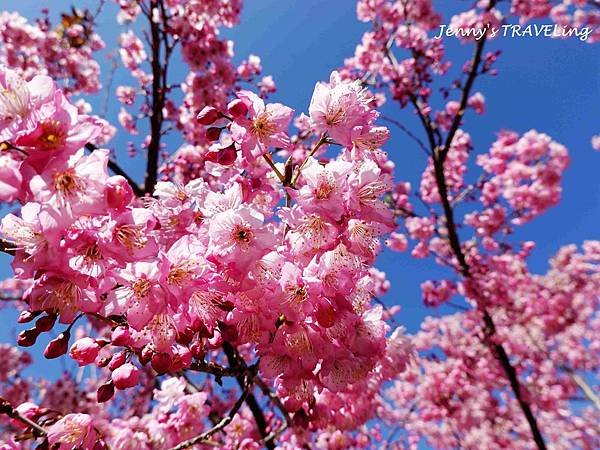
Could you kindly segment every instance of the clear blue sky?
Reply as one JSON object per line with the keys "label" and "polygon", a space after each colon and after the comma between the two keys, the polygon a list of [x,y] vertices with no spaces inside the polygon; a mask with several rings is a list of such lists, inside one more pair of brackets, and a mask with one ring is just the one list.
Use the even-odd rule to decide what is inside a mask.
{"label": "clear blue sky", "polygon": [[[537,272],[545,271],[547,259],[562,245],[600,238],[600,184],[598,180],[600,153],[591,150],[590,137],[600,131],[600,45],[589,45],[576,40],[556,40],[548,38],[500,39],[490,42],[488,49],[501,49],[503,53],[498,63],[499,76],[478,80],[475,89],[486,95],[487,111],[484,116],[467,115],[465,129],[472,135],[477,153],[486,151],[499,129],[511,129],[521,132],[534,128],[547,133],[570,149],[572,163],[565,176],[563,200],[560,205],[518,231],[515,237],[539,243],[530,261]],[[351,56],[366,26],[356,20],[354,0],[248,0],[245,5],[240,26],[223,33],[235,41],[236,62],[253,53],[261,57],[265,74],[272,74],[279,89],[271,100],[284,102],[300,112],[306,111],[316,81],[328,79],[329,72],[342,64],[345,57]],[[411,331],[416,331],[425,315],[440,314],[443,310],[427,310],[422,306],[419,286],[422,281],[446,276],[448,272],[438,267],[430,260],[416,260],[407,255],[385,251],[380,257],[377,266],[386,272],[393,286],[384,300],[389,303],[401,304],[403,309],[397,319]],[[392,129],[393,136],[386,148],[397,166],[396,178],[411,181],[416,187],[425,162],[423,154],[397,130]],[[66,10],[71,2],[60,0],[49,1],[22,0],[2,3],[2,7],[33,17],[44,6]],[[109,48],[114,48],[119,30],[114,19],[115,6],[110,1],[99,21],[100,31]],[[120,133],[112,143],[123,165],[141,180],[143,168],[139,162],[127,161],[126,150],[127,137]],[[410,109],[401,110],[391,103],[384,107],[384,114],[398,118],[418,133],[422,133]],[[456,64],[451,73],[456,74],[472,47],[453,43],[447,50]],[[0,342],[14,339],[14,315],[0,310],[3,326],[0,330]],[[466,8],[471,2],[446,1],[444,5],[445,23],[455,8]],[[9,258],[0,254],[0,278],[9,276]],[[132,82],[124,72],[118,72],[114,85]],[[42,361],[44,371],[54,371],[60,363]],[[176,64],[173,80],[183,75],[186,67]],[[95,8],[96,1],[76,1],[79,7]],[[110,102],[109,117],[116,117],[117,103],[114,99]],[[473,180],[480,174],[476,171],[469,180]],[[174,150],[178,141],[172,140]],[[100,104],[98,98],[91,103]]]}

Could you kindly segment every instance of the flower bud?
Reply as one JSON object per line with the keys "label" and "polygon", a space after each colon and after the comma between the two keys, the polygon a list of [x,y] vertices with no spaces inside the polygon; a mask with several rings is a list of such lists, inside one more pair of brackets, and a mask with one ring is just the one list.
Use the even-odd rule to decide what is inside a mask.
{"label": "flower bud", "polygon": [[34,328],[24,330],[19,333],[17,340],[18,345],[24,347],[29,347],[34,345],[39,335],[39,331]]}
{"label": "flower bud", "polygon": [[191,352],[188,347],[179,346],[175,346],[173,350],[173,355],[171,359],[170,371],[178,371],[182,370],[187,367],[189,367],[192,361],[192,356]]}
{"label": "flower bud", "polygon": [[146,345],[139,354],[138,357],[139,360],[142,365],[146,365],[151,359],[154,353],[154,351],[150,345]]}
{"label": "flower bud", "polygon": [[100,386],[97,390],[97,400],[99,403],[103,403],[111,399],[114,395],[115,390],[114,389],[114,385],[112,381],[108,381],[108,382]]}
{"label": "flower bud", "polygon": [[102,357],[98,359],[96,363],[98,367],[106,367],[109,363],[111,359],[112,358],[106,357]]}
{"label": "flower bud", "polygon": [[53,359],[59,357],[67,353],[68,348],[68,344],[70,337],[70,333],[67,331],[65,331],[56,338],[51,341],[47,346],[44,351],[44,356],[48,359]]}
{"label": "flower bud", "polygon": [[38,311],[34,312],[25,310],[21,312],[17,320],[18,323],[27,323],[34,319],[36,317],[42,312]]}
{"label": "flower bud", "polygon": [[116,388],[122,390],[132,387],[136,386],[139,381],[139,371],[134,365],[130,363],[126,363],[114,370],[112,374],[112,380]]}
{"label": "flower bud", "polygon": [[336,318],[336,313],[332,306],[326,303],[319,306],[316,312],[316,316],[318,323],[322,326],[326,328],[330,328],[335,324]]}
{"label": "flower bud", "polygon": [[35,328],[40,332],[46,332],[50,330],[51,330],[55,323],[56,319],[56,315],[52,314],[49,315],[45,316],[44,316],[38,319],[35,324]]}
{"label": "flower bud", "polygon": [[112,371],[116,369],[122,365],[126,362],[126,356],[125,352],[117,352],[119,353],[114,354],[111,359],[108,365],[108,368]]}
{"label": "flower bud", "polygon": [[100,347],[97,342],[93,339],[89,337],[85,337],[76,341],[71,347],[70,351],[70,355],[73,359],[77,361],[79,366],[84,366],[93,363],[97,357],[100,349]]}
{"label": "flower bud", "polygon": [[203,125],[210,125],[220,118],[221,115],[218,110],[210,106],[206,106],[198,113],[197,118],[198,122]]}
{"label": "flower bud", "polygon": [[231,144],[229,147],[222,148],[215,152],[211,152],[207,153],[205,159],[218,164],[228,166],[233,164],[237,158],[237,154],[236,149],[234,144]]}
{"label": "flower bud", "polygon": [[215,127],[210,127],[209,129],[208,127],[205,133],[206,138],[210,141],[215,141],[219,139],[222,129],[223,128]]}
{"label": "flower bud", "polygon": [[130,332],[128,327],[123,326],[119,326],[112,331],[111,338],[113,345],[120,346],[125,346],[129,344],[131,340]]}
{"label": "flower bud", "polygon": [[230,102],[227,107],[228,112],[233,118],[237,118],[241,116],[245,116],[248,111],[248,107],[243,101],[239,99],[235,99]]}
{"label": "flower bud", "polygon": [[183,331],[179,332],[176,337],[176,342],[182,345],[188,345],[192,340],[193,336],[196,332],[190,327],[186,327]]}
{"label": "flower bud", "polygon": [[155,353],[151,360],[151,366],[157,373],[162,374],[168,372],[171,366],[172,359],[170,355],[166,353]]}
{"label": "flower bud", "polygon": [[105,187],[105,200],[108,207],[115,210],[122,210],[131,202],[134,197],[133,189],[124,177],[116,175],[108,178]]}

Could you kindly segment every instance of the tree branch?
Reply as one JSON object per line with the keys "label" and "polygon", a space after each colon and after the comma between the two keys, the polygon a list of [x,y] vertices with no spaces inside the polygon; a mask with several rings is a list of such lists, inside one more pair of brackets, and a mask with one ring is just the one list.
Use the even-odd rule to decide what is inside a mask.
{"label": "tree branch", "polygon": [[310,159],[317,151],[321,146],[328,142],[328,137],[326,133],[323,133],[320,138],[301,164],[295,169],[295,172],[292,177],[289,181],[289,186],[294,188],[301,174],[302,170],[306,165]]}
{"label": "tree branch", "polygon": [[[267,423],[261,408],[255,396],[250,391],[246,398],[246,402],[254,417],[259,433],[262,438],[266,448],[270,450],[275,449],[275,446],[272,440],[266,440],[269,435],[267,431]],[[224,342],[223,348],[228,360],[230,366],[234,368],[238,367],[247,368],[246,363],[233,346],[227,342]],[[244,382],[244,377],[239,374],[236,378],[241,388]]]}
{"label": "tree branch", "polygon": [[404,125],[399,121],[393,118],[385,116],[381,116],[382,120],[390,123],[395,125],[409,137],[415,141],[418,145],[425,153],[425,154],[429,156],[431,152],[427,148],[422,140],[414,134]]}
{"label": "tree branch", "polygon": [[233,419],[247,398],[251,390],[253,379],[249,378],[243,377],[242,386],[243,384],[242,393],[228,414],[209,430],[197,436],[183,442],[172,448],[171,450],[183,450],[200,443],[206,443],[212,435],[224,429]]}
{"label": "tree branch", "polygon": [[43,436],[47,434],[47,431],[42,427],[28,418],[21,415],[18,412],[8,401],[1,397],[0,398],[0,414],[4,414],[16,420],[17,420],[31,428],[36,436]]}
{"label": "tree branch", "polygon": [[225,367],[215,363],[211,362],[195,362],[191,365],[189,369],[194,371],[212,374],[218,377],[230,377],[243,376],[247,369],[242,368],[238,367]]}
{"label": "tree branch", "polygon": [[587,399],[593,403],[596,409],[600,410],[600,397],[596,393],[592,387],[579,375],[573,370],[567,367],[563,366],[562,368],[570,375],[572,379],[584,393]]}
{"label": "tree branch", "polygon": [[152,110],[150,116],[150,141],[148,145],[148,153],[147,166],[144,185],[144,192],[147,194],[152,194],[158,177],[158,163],[160,148],[160,142],[162,134],[163,112],[165,93],[162,83],[166,76],[163,72],[163,67],[161,64],[161,44],[160,25],[154,19],[159,13],[159,7],[158,3],[163,1],[161,0],[150,2],[149,20],[151,35],[151,51],[152,55],[151,64],[153,77],[152,82]]}
{"label": "tree branch", "polygon": [[[448,242],[459,264],[458,271],[466,278],[470,278],[471,274],[458,234],[452,206],[449,199],[447,184],[444,171],[444,163],[455,135],[461,123],[472,87],[477,76],[482,59],[483,50],[486,39],[485,34],[477,43],[465,84],[462,91],[459,110],[454,118],[443,146],[435,145],[434,130],[430,121],[422,112],[415,97],[411,95],[411,100],[416,109],[427,134],[431,147],[435,178],[443,209],[446,225]],[[529,404],[523,399],[521,387],[516,369],[512,365],[509,357],[503,346],[490,339],[488,344],[500,363],[510,384],[512,390],[522,410],[529,425],[534,440],[539,450],[546,450],[546,445],[534,415]],[[482,314],[487,336],[491,337],[497,333],[494,321],[482,302],[478,301],[478,306]],[[496,5],[496,0],[491,0],[486,9],[491,10]]]}
{"label": "tree branch", "polygon": [[255,381],[262,391],[280,411],[285,421],[287,426],[292,427],[292,420],[284,406],[279,397],[276,393],[272,392],[268,385],[260,377],[256,377]]}

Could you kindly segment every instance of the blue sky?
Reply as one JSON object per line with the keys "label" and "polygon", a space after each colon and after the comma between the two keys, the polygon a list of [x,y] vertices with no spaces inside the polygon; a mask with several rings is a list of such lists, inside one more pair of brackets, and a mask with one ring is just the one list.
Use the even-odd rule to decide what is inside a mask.
{"label": "blue sky", "polygon": [[[563,200],[560,205],[516,232],[515,239],[534,240],[539,244],[530,260],[535,271],[546,271],[547,259],[565,244],[600,238],[598,223],[600,216],[600,184],[597,176],[600,165],[600,153],[592,151],[590,137],[600,132],[600,46],[583,43],[576,39],[558,40],[547,38],[500,38],[490,42],[488,49],[499,49],[503,52],[497,65],[499,76],[479,79],[474,87],[485,95],[487,111],[483,117],[467,114],[465,128],[472,136],[477,154],[486,151],[500,129],[509,129],[524,132],[532,128],[545,132],[569,148],[572,162],[565,176]],[[288,104],[299,113],[307,110],[315,81],[328,79],[330,71],[343,64],[344,58],[351,56],[367,25],[356,21],[354,0],[248,0],[244,7],[241,25],[222,34],[235,41],[236,62],[253,53],[261,57],[265,74],[273,75],[279,90],[270,100]],[[430,310],[422,306],[419,286],[422,281],[447,276],[448,272],[430,260],[415,260],[408,255],[385,251],[379,258],[377,267],[386,272],[393,286],[384,300],[388,303],[403,305],[397,320],[414,333],[425,315],[437,315],[449,310]],[[393,137],[385,147],[396,164],[396,178],[410,181],[416,187],[426,160],[413,142],[392,127]],[[33,18],[43,6],[66,10],[72,2],[61,0],[47,1],[22,0],[2,3],[2,7]],[[109,48],[114,48],[119,30],[114,19],[115,6],[110,1],[99,21],[100,32]],[[144,169],[140,162],[128,160],[126,154],[128,137],[120,133],[112,143],[123,166],[141,181]],[[396,104],[390,103],[383,108],[384,114],[397,118],[420,135],[421,131],[411,109],[400,110]],[[471,47],[452,42],[447,51],[456,64],[450,71],[456,76],[465,58],[471,53]],[[4,326],[0,330],[0,342],[14,339],[14,313],[0,311]],[[470,2],[446,1],[442,10],[447,24],[451,13],[468,6]],[[10,276],[9,257],[0,254],[0,278]],[[125,71],[118,71],[114,85],[132,83]],[[49,373],[60,367],[60,363],[43,361],[42,371]],[[186,73],[184,65],[174,65],[173,81]],[[109,117],[116,117],[117,103],[114,97],[109,105]],[[79,7],[95,8],[96,1],[76,1]],[[170,150],[176,149],[178,140],[172,138]],[[102,101],[102,96],[91,101],[96,107]],[[474,172],[469,179],[474,181],[480,173]],[[103,60],[103,68],[109,65]]]}

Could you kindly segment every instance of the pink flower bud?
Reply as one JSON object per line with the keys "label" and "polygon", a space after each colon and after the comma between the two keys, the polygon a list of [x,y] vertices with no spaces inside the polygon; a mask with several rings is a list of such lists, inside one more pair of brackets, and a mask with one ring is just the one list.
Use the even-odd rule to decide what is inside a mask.
{"label": "pink flower bud", "polygon": [[125,346],[129,344],[131,340],[130,332],[128,327],[123,326],[119,326],[112,331],[111,338],[113,345],[120,346]]}
{"label": "pink flower bud", "polygon": [[468,102],[468,106],[469,106],[474,109],[477,114],[483,114],[485,111],[485,99],[483,95],[479,92],[478,92],[469,97]]}
{"label": "pink flower bud", "polygon": [[38,319],[35,324],[35,328],[40,332],[46,332],[52,329],[56,320],[56,315],[52,314],[45,316]]}
{"label": "pink flower bud", "polygon": [[126,356],[125,352],[117,352],[119,353],[114,354],[111,359],[108,365],[108,367],[111,371],[116,369],[122,365],[126,362]]}
{"label": "pink flower bud", "polygon": [[34,345],[39,335],[39,331],[34,328],[24,330],[19,333],[17,340],[18,345],[24,347],[29,347]]}
{"label": "pink flower bud", "polygon": [[105,198],[107,206],[112,209],[118,210],[122,210],[131,202],[134,197],[133,189],[124,177],[120,176],[113,176],[107,179],[105,190]]}
{"label": "pink flower bud", "polygon": [[59,357],[67,353],[68,348],[68,344],[70,337],[70,333],[67,331],[65,331],[56,338],[51,341],[47,346],[44,351],[44,356],[48,359],[53,359]]}
{"label": "pink flower bud", "polygon": [[179,332],[177,336],[176,337],[176,342],[182,345],[188,345],[190,344],[195,333],[195,329],[194,331],[191,327],[186,327],[183,331]]}
{"label": "pink flower bud", "polygon": [[27,323],[34,319],[36,317],[41,313],[40,311],[36,312],[28,311],[26,310],[21,312],[17,320],[18,323]]}
{"label": "pink flower bud", "polygon": [[79,366],[84,366],[93,363],[97,357],[100,349],[100,347],[97,342],[93,339],[89,337],[85,337],[76,341],[71,347],[70,351],[70,355],[73,359],[77,361]]}
{"label": "pink flower bud", "polygon": [[122,390],[132,387],[136,386],[139,381],[139,370],[134,365],[130,363],[126,363],[114,370],[112,374],[112,380],[116,388]]}
{"label": "pink flower bud", "polygon": [[146,365],[151,359],[154,353],[154,351],[151,345],[146,345],[142,350],[138,356],[139,361],[142,365]]}
{"label": "pink flower bud", "polygon": [[111,380],[105,384],[101,385],[97,390],[97,400],[100,404],[101,403],[105,402],[111,399],[114,395],[115,390],[114,389],[114,385]]}
{"label": "pink flower bud", "polygon": [[236,149],[234,144],[214,152],[210,152],[206,155],[206,159],[212,162],[223,165],[228,166],[233,164],[237,158],[237,154]]}
{"label": "pink flower bud", "polygon": [[181,346],[176,346],[174,352],[172,360],[171,368],[170,370],[174,371],[178,371],[190,366],[192,360],[192,356],[191,352],[187,347]]}
{"label": "pink flower bud", "polygon": [[207,129],[205,134],[206,138],[210,141],[215,141],[219,139],[222,129],[219,127],[211,127]]}
{"label": "pink flower bud", "polygon": [[210,125],[216,121],[222,115],[215,108],[210,106],[206,106],[198,113],[197,118],[198,122],[203,125]]}
{"label": "pink flower bud", "polygon": [[192,355],[195,359],[202,360],[204,357],[206,353],[205,346],[203,342],[201,341],[196,341],[191,344],[190,348]]}
{"label": "pink flower bud", "polygon": [[329,303],[324,303],[318,307],[316,313],[316,317],[319,324],[325,328],[329,328],[333,326],[336,322],[337,314],[333,307]]}
{"label": "pink flower bud", "polygon": [[227,109],[229,113],[233,118],[237,118],[241,116],[245,116],[248,111],[248,107],[243,101],[239,99],[235,99],[228,104]]}

